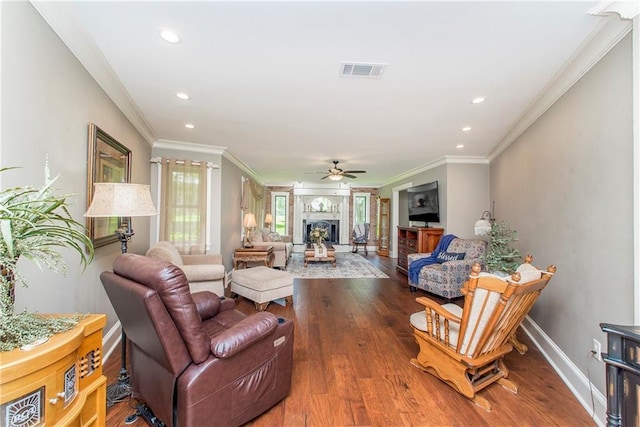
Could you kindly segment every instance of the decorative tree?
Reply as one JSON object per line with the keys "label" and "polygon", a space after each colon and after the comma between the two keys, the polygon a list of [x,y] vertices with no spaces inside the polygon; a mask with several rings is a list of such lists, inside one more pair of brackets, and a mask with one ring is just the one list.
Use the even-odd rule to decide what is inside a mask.
{"label": "decorative tree", "polygon": [[504,221],[500,223],[497,222],[493,224],[491,230],[487,233],[490,238],[487,253],[484,258],[485,265],[489,272],[504,272],[508,274],[513,274],[521,262],[522,258],[518,248],[511,247],[513,243],[518,240],[516,237],[516,231],[510,228],[507,222]]}

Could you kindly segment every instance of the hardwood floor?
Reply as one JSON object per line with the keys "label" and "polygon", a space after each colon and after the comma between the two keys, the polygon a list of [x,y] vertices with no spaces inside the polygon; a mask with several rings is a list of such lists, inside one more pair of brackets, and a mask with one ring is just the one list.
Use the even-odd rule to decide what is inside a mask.
{"label": "hardwood floor", "polygon": [[[517,336],[529,346],[529,353],[521,355],[514,351],[505,358],[512,379],[520,388],[517,396],[496,384],[481,392],[492,404],[492,411],[487,413],[434,377],[410,365],[409,360],[419,352],[408,323],[409,315],[422,307],[414,299],[425,294],[419,290],[415,295],[409,292],[406,277],[395,272],[395,260],[370,254],[367,258],[387,274],[391,279],[368,279],[294,280],[294,306],[269,305],[268,311],[295,321],[294,363],[291,393],[286,399],[247,425],[252,427],[273,426],[572,426],[596,425],[590,417],[523,332]],[[135,402],[124,402],[107,409],[107,426],[123,426],[125,417],[134,412]],[[115,379],[121,363],[119,353],[111,356],[104,369],[110,385]],[[255,312],[253,303],[239,297],[236,309],[248,314]],[[146,425],[140,417],[132,426]]]}

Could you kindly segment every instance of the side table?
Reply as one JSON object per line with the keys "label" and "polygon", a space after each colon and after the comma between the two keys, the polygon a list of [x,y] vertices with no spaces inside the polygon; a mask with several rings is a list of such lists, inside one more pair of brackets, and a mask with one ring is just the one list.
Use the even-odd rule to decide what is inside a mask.
{"label": "side table", "polygon": [[243,265],[247,268],[249,262],[263,262],[266,267],[272,268],[275,256],[273,253],[273,245],[267,246],[255,246],[247,248],[243,247],[235,250],[233,260],[233,266],[234,270],[238,269],[238,266]]}

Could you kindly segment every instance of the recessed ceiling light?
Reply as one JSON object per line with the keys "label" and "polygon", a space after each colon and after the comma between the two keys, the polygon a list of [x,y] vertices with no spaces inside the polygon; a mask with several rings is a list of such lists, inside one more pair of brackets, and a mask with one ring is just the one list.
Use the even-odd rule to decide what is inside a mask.
{"label": "recessed ceiling light", "polygon": [[479,104],[485,102],[485,98],[483,97],[476,97],[471,101],[473,105],[474,104]]}
{"label": "recessed ceiling light", "polygon": [[186,125],[185,123],[185,128],[192,129],[196,128],[195,127],[193,124],[189,123],[187,123]]}
{"label": "recessed ceiling light", "polygon": [[471,127],[467,126],[465,127],[463,127],[462,130],[463,132],[467,132],[471,130]]}
{"label": "recessed ceiling light", "polygon": [[464,148],[464,145],[463,144],[460,144],[456,145],[457,150],[458,149],[460,149]]}
{"label": "recessed ceiling light", "polygon": [[177,94],[176,92],[176,97],[183,100],[189,100],[190,98],[191,97],[187,94],[182,92],[178,92]]}
{"label": "recessed ceiling light", "polygon": [[160,35],[162,39],[170,43],[179,43],[181,40],[177,33],[171,30],[163,29],[165,30],[161,30]]}

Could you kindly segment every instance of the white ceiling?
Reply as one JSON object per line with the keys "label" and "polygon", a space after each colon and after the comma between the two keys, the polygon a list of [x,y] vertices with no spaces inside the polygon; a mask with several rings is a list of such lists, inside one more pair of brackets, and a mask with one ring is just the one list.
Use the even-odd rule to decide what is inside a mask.
{"label": "white ceiling", "polygon": [[[307,181],[319,182],[323,175],[305,173],[330,169],[335,158],[344,169],[363,169],[369,172],[349,181],[358,186],[376,186],[391,182],[393,178],[447,156],[486,157],[495,149],[605,18],[586,14],[597,2],[270,2],[49,2],[33,4],[149,141],[168,140],[223,147],[249,167],[267,185]],[[381,79],[339,78],[341,61],[377,62],[389,64]],[[158,38],[161,28],[173,28],[183,39],[173,46]],[[174,96],[181,90],[192,97],[184,102]],[[486,103],[474,105],[470,101],[477,96],[486,96]],[[184,123],[193,123],[196,129],[185,129]],[[472,126],[471,132],[461,132],[463,126]]]}

